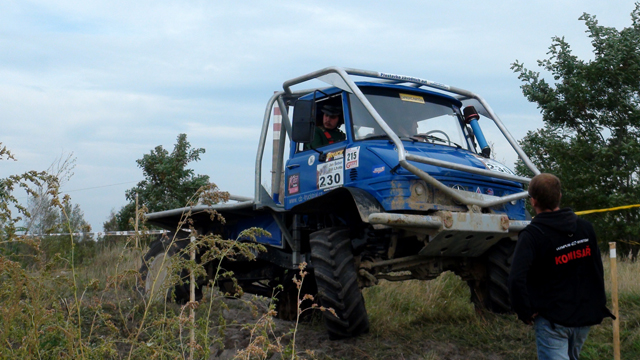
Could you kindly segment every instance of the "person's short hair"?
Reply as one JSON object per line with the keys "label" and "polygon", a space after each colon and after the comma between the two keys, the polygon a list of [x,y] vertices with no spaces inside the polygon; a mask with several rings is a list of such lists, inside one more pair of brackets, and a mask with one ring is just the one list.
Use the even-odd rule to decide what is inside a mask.
{"label": "person's short hair", "polygon": [[528,190],[529,195],[537,201],[539,207],[543,210],[553,210],[559,207],[561,196],[561,183],[558,177],[552,174],[546,173],[542,173],[533,177],[529,185]]}

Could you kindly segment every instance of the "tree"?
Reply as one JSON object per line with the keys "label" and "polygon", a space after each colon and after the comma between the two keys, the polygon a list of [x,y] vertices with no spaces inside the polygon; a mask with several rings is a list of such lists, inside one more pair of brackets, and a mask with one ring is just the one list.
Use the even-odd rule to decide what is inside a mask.
{"label": "tree", "polygon": [[[0,179],[0,257],[5,254],[12,259],[16,259],[24,265],[32,264],[32,258],[38,256],[42,251],[46,260],[52,259],[54,254],[60,253],[63,258],[70,259],[71,255],[72,243],[68,236],[60,237],[50,237],[41,242],[39,238],[16,234],[20,231],[27,233],[40,235],[53,232],[85,232],[90,231],[90,227],[84,219],[84,215],[79,206],[71,204],[69,196],[59,199],[59,186],[70,178],[74,160],[70,154],[66,159],[62,156],[54,162],[48,170],[40,172],[29,171],[19,175],[12,175],[6,178]],[[77,263],[94,254],[94,243],[89,237],[74,237],[73,242],[75,249],[74,259]],[[24,207],[12,193],[17,186],[27,192],[29,203]],[[6,147],[2,147],[0,142],[0,160],[16,160]],[[13,215],[15,210],[19,215]]]}
{"label": "tree", "polygon": [[179,134],[171,154],[161,146],[158,146],[148,154],[136,161],[139,167],[143,170],[144,180],[140,181],[136,186],[126,191],[125,195],[129,203],[122,208],[116,216],[119,230],[131,230],[130,221],[135,218],[135,207],[136,193],[138,196],[139,206],[145,206],[149,212],[185,207],[191,198],[201,187],[209,185],[209,177],[205,175],[196,175],[193,169],[186,168],[190,162],[200,160],[200,155],[206,152],[204,148],[191,149],[191,145],[187,140],[187,134]]}
{"label": "tree", "polygon": [[[41,185],[36,187],[33,194],[28,197],[27,203],[27,207],[29,215],[25,220],[23,226],[27,233],[39,235],[46,234],[53,232],[68,232],[60,228],[64,221],[60,211],[53,202],[53,198],[58,194],[52,194],[47,187]],[[56,158],[46,171],[48,175],[56,179],[58,188],[64,186],[70,179],[73,175],[76,160],[72,153],[67,155],[63,154]]]}
{"label": "tree", "polygon": [[[46,171],[47,175],[57,180],[56,188],[53,192],[43,184],[35,187],[32,194],[28,196],[27,205],[28,212],[22,227],[27,233],[43,237],[40,246],[46,260],[51,260],[58,254],[67,260],[71,260],[71,247],[73,242],[75,248],[74,259],[77,265],[85,259],[93,256],[95,245],[93,240],[87,233],[91,231],[91,227],[84,218],[84,214],[79,205],[71,203],[71,198],[67,196],[60,199],[57,189],[67,183],[73,175],[76,160],[72,153],[56,158]],[[52,234],[84,233],[83,235],[66,235],[46,236]]]}
{"label": "tree", "polygon": [[[27,208],[20,203],[13,193],[16,187],[23,189],[29,196],[33,196],[37,194],[38,189],[46,189],[44,193],[51,194],[57,194],[58,184],[58,179],[44,171],[40,172],[31,170],[19,175],[11,175],[6,178],[0,178],[0,236],[1,234],[0,243],[10,242],[16,240],[16,232],[19,227],[17,225],[27,218],[31,216]],[[10,160],[17,161],[9,149],[0,142],[0,160]]]}
{"label": "tree", "polygon": [[[553,76],[553,83],[547,81],[539,73],[527,69],[517,61],[511,66],[523,83],[521,87],[528,100],[537,104],[543,116],[544,128],[528,133],[520,143],[540,170],[558,175],[563,182],[563,204],[578,210],[599,209],[638,203],[640,196],[639,176],[640,170],[640,4],[638,2],[631,14],[632,25],[619,31],[614,28],[599,25],[595,16],[584,13],[580,18],[586,25],[593,49],[594,60],[581,60],[572,54],[569,44],[562,38],[554,37],[548,53],[548,59],[538,61],[538,65]],[[588,216],[595,226],[601,241],[620,241],[628,244],[637,244],[640,237],[639,211],[635,209]],[[522,175],[533,175],[519,162],[517,172]]]}

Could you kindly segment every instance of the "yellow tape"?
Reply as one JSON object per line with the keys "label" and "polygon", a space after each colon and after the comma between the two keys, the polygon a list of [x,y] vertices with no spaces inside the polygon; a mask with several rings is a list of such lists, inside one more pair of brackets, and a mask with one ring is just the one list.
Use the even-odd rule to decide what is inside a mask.
{"label": "yellow tape", "polygon": [[594,213],[606,212],[620,210],[633,208],[640,207],[640,204],[637,204],[633,205],[629,205],[610,208],[606,209],[588,210],[575,212],[576,215],[584,215]]}

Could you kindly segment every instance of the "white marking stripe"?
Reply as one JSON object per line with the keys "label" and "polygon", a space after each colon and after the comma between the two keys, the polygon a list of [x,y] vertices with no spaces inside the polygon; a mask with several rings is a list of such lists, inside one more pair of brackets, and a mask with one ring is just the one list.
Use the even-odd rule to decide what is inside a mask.
{"label": "white marking stripe", "polygon": [[[29,237],[42,236],[66,236],[70,235],[77,236],[89,235],[91,236],[96,235],[100,236],[105,235],[126,236],[131,235],[136,235],[136,231],[109,231],[107,232],[97,232],[75,233],[63,233],[41,234],[30,234],[24,235]],[[162,234],[170,232],[166,230],[148,230],[146,231],[141,231],[137,232],[141,235],[156,234]]]}

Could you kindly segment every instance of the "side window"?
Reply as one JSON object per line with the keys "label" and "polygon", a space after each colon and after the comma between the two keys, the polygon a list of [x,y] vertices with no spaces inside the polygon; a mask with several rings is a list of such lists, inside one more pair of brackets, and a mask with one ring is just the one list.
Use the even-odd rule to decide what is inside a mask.
{"label": "side window", "polygon": [[344,118],[344,110],[342,104],[342,95],[339,94],[319,99],[315,102],[316,129],[313,141],[307,144],[300,143],[296,144],[296,152],[307,151],[311,151],[315,148],[320,148],[328,145],[346,140],[346,130]]}

